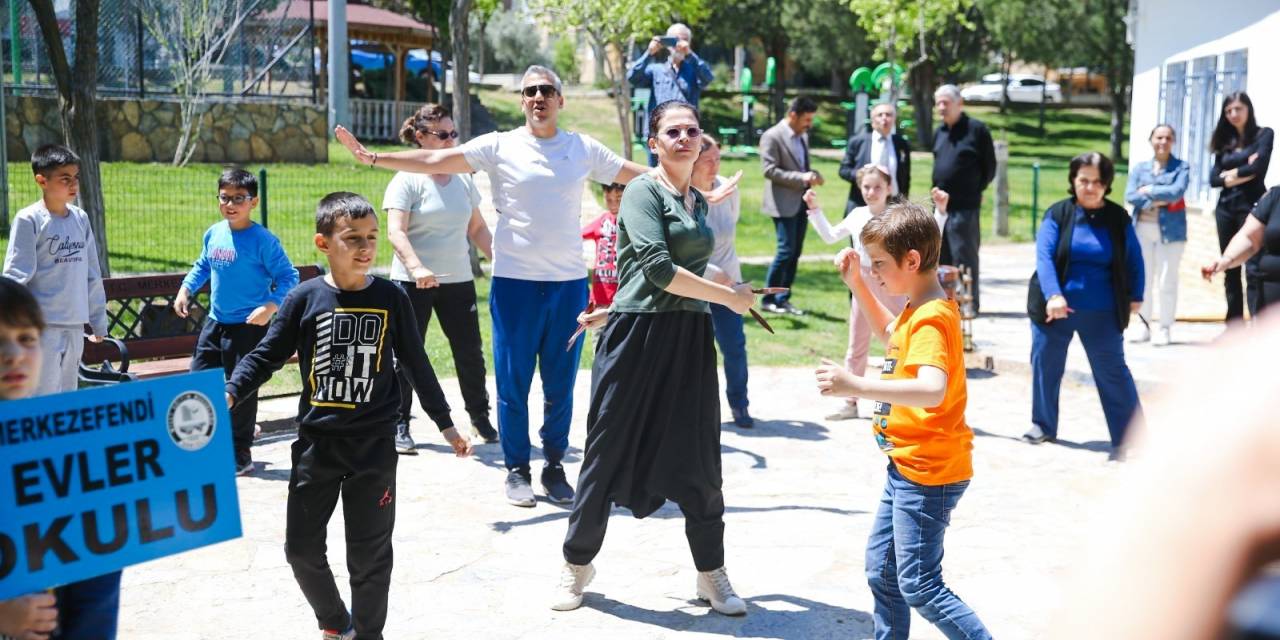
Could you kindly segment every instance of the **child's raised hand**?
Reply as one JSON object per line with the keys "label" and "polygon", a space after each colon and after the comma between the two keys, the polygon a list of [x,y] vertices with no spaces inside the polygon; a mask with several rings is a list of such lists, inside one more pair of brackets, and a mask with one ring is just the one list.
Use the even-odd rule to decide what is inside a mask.
{"label": "child's raised hand", "polygon": [[857,391],[856,386],[858,378],[854,376],[842,366],[823,358],[820,365],[815,371],[815,376],[819,393],[825,396],[837,396],[850,397],[856,395]]}
{"label": "child's raised hand", "polygon": [[455,427],[450,427],[442,431],[442,434],[446,440],[452,447],[457,457],[467,457],[474,451],[469,438],[458,432]]}
{"label": "child's raised hand", "polygon": [[851,247],[846,247],[839,252],[835,258],[834,263],[840,272],[842,280],[852,289],[855,283],[861,280],[861,256],[857,251]]}
{"label": "child's raised hand", "polygon": [[815,210],[820,208],[818,203],[816,190],[811,189],[806,189],[803,195],[803,200],[805,203],[808,210]]}
{"label": "child's raised hand", "polygon": [[335,137],[357,160],[363,164],[372,165],[376,158],[376,154],[369,151],[361,144],[351,132],[341,125],[335,126]]}
{"label": "child's raised hand", "polygon": [[949,193],[934,186],[931,190],[931,198],[937,211],[943,214],[946,214],[950,196]]}

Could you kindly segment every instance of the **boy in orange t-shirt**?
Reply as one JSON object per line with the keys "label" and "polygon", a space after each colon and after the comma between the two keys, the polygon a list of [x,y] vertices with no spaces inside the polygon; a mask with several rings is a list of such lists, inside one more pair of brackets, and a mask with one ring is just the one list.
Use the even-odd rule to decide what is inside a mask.
{"label": "boy in orange t-shirt", "polygon": [[[959,312],[955,303],[947,299],[936,277],[941,240],[937,224],[930,212],[913,203],[895,204],[865,226],[860,235],[878,284],[863,280],[858,253],[847,247],[834,260],[876,335],[887,345],[880,379],[856,376],[825,358],[815,374],[822,395],[867,397],[877,400],[872,422],[876,442],[889,458],[888,477],[866,550],[866,576],[875,599],[874,622],[876,640],[908,637],[911,607],[949,638],[983,639],[992,637],[975,613],[943,583],[941,565],[944,535],[950,516],[972,477],[972,432],[964,421],[967,398]],[[890,295],[906,295],[910,302],[897,318],[872,294],[872,286],[883,286]]]}

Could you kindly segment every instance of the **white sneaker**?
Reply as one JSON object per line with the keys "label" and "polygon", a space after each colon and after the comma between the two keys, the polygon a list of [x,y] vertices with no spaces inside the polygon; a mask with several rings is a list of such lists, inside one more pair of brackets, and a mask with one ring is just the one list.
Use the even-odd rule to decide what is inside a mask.
{"label": "white sneaker", "polygon": [[1128,341],[1132,343],[1142,343],[1151,340],[1151,333],[1148,327],[1144,324],[1140,322],[1137,324],[1132,324],[1127,334]]}
{"label": "white sneaker", "polygon": [[825,419],[831,421],[835,421],[850,420],[859,418],[859,412],[856,404],[847,402],[842,405],[840,409],[826,416]]}
{"label": "white sneaker", "polygon": [[709,602],[714,610],[724,615],[735,616],[744,615],[747,610],[745,602],[735,593],[728,579],[726,570],[723,566],[712,571],[706,572],[699,572],[697,580],[697,595],[698,599]]}
{"label": "white sneaker", "polygon": [[556,598],[550,607],[555,611],[571,611],[581,606],[585,587],[594,579],[595,571],[593,565],[576,565],[566,562],[563,567],[560,582],[557,588]]}
{"label": "white sneaker", "polygon": [[1166,346],[1171,344],[1170,330],[1168,328],[1158,327],[1153,333],[1151,340],[1152,346]]}

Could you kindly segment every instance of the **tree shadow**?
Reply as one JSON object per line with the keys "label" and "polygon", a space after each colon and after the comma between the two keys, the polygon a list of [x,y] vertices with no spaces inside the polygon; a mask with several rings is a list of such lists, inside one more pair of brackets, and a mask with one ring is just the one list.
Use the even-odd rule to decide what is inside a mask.
{"label": "tree shadow", "polygon": [[[807,505],[776,505],[765,507],[751,507],[727,506],[724,514],[800,511],[811,511],[846,516],[868,514],[863,510],[855,510],[832,507]],[[561,510],[551,513],[545,513],[523,520],[498,521],[489,523],[490,529],[498,533],[506,533],[518,528],[542,524],[567,519],[571,509],[571,505],[553,505]],[[674,502],[668,501],[647,518],[660,519],[664,520],[684,517],[678,506]],[[626,508],[614,505],[610,511],[610,517],[632,516],[632,512]],[[538,500],[542,502],[541,495]]]}
{"label": "tree shadow", "polygon": [[746,438],[766,438],[777,437],[790,438],[808,441],[820,441],[829,439],[827,427],[818,423],[796,420],[766,420],[756,419],[754,427],[749,429],[733,428],[733,433]]}
{"label": "tree shadow", "polygon": [[785,594],[769,594],[746,597],[748,612],[745,617],[727,617],[709,610],[709,605],[702,601],[670,598],[674,608],[666,611],[646,609],[612,599],[588,590],[584,606],[618,618],[678,632],[705,633],[737,637],[770,638],[781,640],[806,640],[812,638],[837,637],[861,640],[873,638],[872,616],[866,612]]}

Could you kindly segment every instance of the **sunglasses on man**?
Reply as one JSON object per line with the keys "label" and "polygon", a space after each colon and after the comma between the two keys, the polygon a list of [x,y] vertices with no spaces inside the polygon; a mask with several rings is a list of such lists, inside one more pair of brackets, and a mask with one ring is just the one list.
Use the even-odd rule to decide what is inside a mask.
{"label": "sunglasses on man", "polygon": [[434,136],[442,141],[459,138],[459,134],[456,130],[446,131],[438,131],[424,130],[422,133],[429,136]]}
{"label": "sunglasses on man", "polygon": [[554,85],[548,84],[540,84],[527,86],[522,89],[523,96],[527,98],[532,98],[539,93],[548,98],[554,97],[559,93]]}

